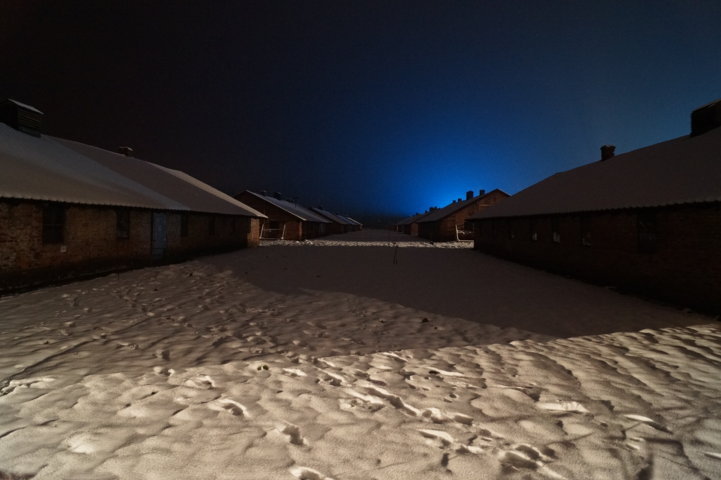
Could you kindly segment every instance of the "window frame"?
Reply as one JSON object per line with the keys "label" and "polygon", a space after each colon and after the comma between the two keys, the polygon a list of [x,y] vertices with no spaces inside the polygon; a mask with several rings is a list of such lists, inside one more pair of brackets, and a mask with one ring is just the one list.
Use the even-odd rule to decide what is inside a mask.
{"label": "window frame", "polygon": [[65,230],[67,219],[66,205],[58,203],[48,203],[42,205],[42,243],[45,245],[65,244]]}
{"label": "window frame", "polygon": [[116,221],[116,239],[121,240],[129,240],[130,236],[130,210],[126,208],[119,208],[115,209]]}

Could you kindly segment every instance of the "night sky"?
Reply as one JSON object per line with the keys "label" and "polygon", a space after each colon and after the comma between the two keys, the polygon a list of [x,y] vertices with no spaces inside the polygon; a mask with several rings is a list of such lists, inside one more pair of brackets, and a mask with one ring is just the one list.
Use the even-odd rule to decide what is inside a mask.
{"label": "night sky", "polygon": [[372,213],[405,216],[464,197],[466,190],[501,188],[511,194],[554,173],[599,159],[601,144],[614,144],[620,153],[689,133],[690,111],[721,96],[721,2],[717,0],[659,1],[344,1],[130,2],[126,1],[50,2],[0,0],[0,97],[14,98],[44,110],[46,133],[114,150],[120,145],[132,145],[138,157],[187,172],[232,195],[246,189],[277,191],[306,204],[360,217]]}

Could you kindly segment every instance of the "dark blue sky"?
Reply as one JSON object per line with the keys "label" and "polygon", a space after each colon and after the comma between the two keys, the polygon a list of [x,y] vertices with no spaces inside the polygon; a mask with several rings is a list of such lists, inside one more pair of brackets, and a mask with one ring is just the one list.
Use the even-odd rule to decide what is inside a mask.
{"label": "dark blue sky", "polygon": [[187,172],[231,194],[247,189],[279,191],[308,204],[357,215],[372,212],[406,215],[464,196],[466,190],[502,188],[511,194],[554,173],[596,160],[602,143],[615,144],[619,153],[689,133],[690,110],[721,97],[721,4],[718,0],[670,1],[398,1],[119,2],[46,2],[6,0],[0,3],[0,94],[32,104],[46,112],[46,132],[111,149],[130,144],[139,157]]}

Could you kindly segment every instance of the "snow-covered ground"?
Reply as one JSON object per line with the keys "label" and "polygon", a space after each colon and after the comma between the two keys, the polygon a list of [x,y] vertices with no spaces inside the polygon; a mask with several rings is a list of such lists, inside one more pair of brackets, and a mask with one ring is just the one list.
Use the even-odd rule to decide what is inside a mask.
{"label": "snow-covered ground", "polygon": [[369,231],[299,243],[280,242],[176,265],[141,270],[0,298],[0,478],[107,480],[114,479],[506,479],[721,479],[721,330],[716,319],[675,309],[481,255],[464,243],[433,245],[403,235]]}

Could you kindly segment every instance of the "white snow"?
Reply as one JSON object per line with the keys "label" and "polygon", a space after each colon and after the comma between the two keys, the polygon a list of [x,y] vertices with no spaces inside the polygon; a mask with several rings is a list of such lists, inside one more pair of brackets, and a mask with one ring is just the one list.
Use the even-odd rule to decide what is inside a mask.
{"label": "white snow", "polygon": [[716,128],[704,134],[692,137],[684,136],[619,155],[604,161],[596,161],[580,167],[553,175],[525,189],[495,205],[476,214],[470,218],[491,218],[596,211],[721,201],[721,128]]}
{"label": "white snow", "polygon": [[48,136],[36,137],[17,131],[0,122],[0,198],[42,200],[97,205],[120,206],[227,214],[264,217],[261,213],[206,184],[182,172],[165,168],[151,163],[76,142]]}
{"label": "white snow", "polygon": [[396,233],[365,231],[308,242],[271,242],[265,246],[168,266],[139,270],[0,298],[0,478],[69,479],[338,479],[627,479],[696,479],[721,477],[721,330],[717,319],[664,306],[485,256],[466,248],[444,248]]}
{"label": "white snow", "polygon": [[273,205],[303,221],[308,221],[327,224],[332,223],[329,219],[318,213],[295,202],[274,197],[274,196],[257,193],[247,190],[247,193]]}

